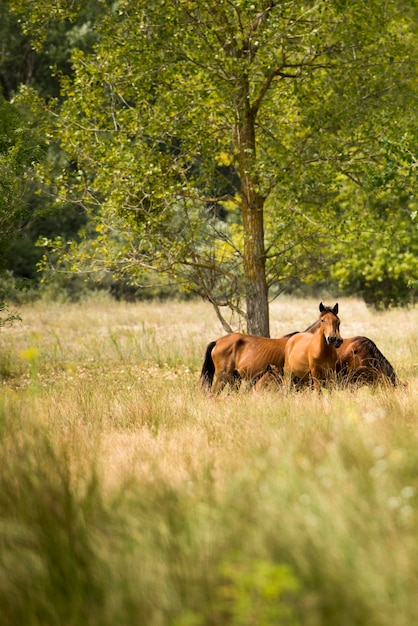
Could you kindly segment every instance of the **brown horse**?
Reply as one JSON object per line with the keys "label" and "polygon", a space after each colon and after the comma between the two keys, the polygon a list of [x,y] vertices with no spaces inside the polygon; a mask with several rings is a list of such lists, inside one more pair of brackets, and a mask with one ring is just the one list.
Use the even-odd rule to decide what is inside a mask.
{"label": "brown horse", "polygon": [[[349,338],[345,338],[341,346],[337,348],[338,359],[336,364],[337,382],[344,385],[361,385],[365,384],[372,385],[382,384],[392,386],[397,386],[401,384],[397,375],[391,364],[372,340],[364,336],[356,336]],[[282,385],[283,381],[282,372],[273,365],[269,365],[263,374],[254,381],[254,387],[257,391],[272,383],[276,385]]]}
{"label": "brown horse", "polygon": [[227,384],[236,388],[240,386],[242,379],[254,381],[266,370],[269,364],[273,365],[283,372],[285,346],[288,340],[294,333],[275,339],[252,335],[247,335],[239,333],[231,333],[210,343],[207,347],[200,378],[202,389],[210,392],[214,378],[216,379],[213,388],[213,393],[220,393]]}
{"label": "brown horse", "polygon": [[[213,389],[214,393],[220,393],[228,383],[233,388],[238,389],[243,379],[249,380],[251,387],[266,372],[269,366],[273,367],[276,373],[283,374],[284,358],[285,347],[288,339],[297,333],[297,331],[278,338],[272,339],[259,336],[234,333],[226,335],[208,344],[206,350],[200,378],[202,388],[206,391]],[[319,329],[321,323],[318,319],[304,331],[312,333]]]}
{"label": "brown horse", "polygon": [[335,372],[338,358],[336,349],[344,342],[339,332],[340,320],[338,316],[338,303],[333,308],[325,307],[321,301],[319,308],[320,312],[319,323],[319,329],[314,332],[306,332],[294,334],[286,343],[285,352],[284,370],[285,376],[292,380],[306,381],[310,380],[316,390],[320,391],[321,387],[331,372]]}
{"label": "brown horse", "polygon": [[346,338],[337,350],[338,358],[336,366],[339,381],[348,384],[377,384],[381,383],[393,386],[399,385],[399,380],[391,364],[381,352],[372,340],[364,336],[358,336],[350,338]]}

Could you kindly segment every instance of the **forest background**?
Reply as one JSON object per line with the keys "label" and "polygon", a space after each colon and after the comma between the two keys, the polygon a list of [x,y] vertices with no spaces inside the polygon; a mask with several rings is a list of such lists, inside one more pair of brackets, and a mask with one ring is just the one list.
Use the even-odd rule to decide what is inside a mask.
{"label": "forest background", "polygon": [[201,296],[212,303],[226,331],[231,329],[222,311],[226,306],[246,322],[249,332],[269,334],[268,302],[282,293],[355,295],[378,309],[415,302],[418,289],[418,258],[416,150],[417,134],[417,2],[311,2],[266,0],[140,2],[97,0],[93,2],[2,0],[0,4],[0,226],[0,300],[48,297],[77,300],[90,290],[105,290],[122,299]]}

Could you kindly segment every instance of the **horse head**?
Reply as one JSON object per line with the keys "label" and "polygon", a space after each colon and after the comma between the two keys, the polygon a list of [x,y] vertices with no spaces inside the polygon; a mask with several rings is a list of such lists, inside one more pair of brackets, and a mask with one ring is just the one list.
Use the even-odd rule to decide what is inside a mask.
{"label": "horse head", "polygon": [[338,304],[337,302],[333,308],[324,306],[322,301],[319,306],[320,315],[321,331],[324,335],[326,341],[328,345],[333,345],[336,349],[342,344],[343,340],[340,334],[339,328],[340,326],[340,320],[338,316]]}

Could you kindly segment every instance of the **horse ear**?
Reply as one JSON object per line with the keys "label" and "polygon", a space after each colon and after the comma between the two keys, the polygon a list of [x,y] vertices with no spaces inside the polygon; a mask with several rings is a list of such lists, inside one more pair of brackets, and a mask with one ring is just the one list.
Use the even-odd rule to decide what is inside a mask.
{"label": "horse ear", "polygon": [[325,311],[325,308],[322,302],[320,302],[319,309],[319,310],[321,313]]}
{"label": "horse ear", "polygon": [[336,303],[333,309],[334,314],[337,315],[338,313],[338,303]]}

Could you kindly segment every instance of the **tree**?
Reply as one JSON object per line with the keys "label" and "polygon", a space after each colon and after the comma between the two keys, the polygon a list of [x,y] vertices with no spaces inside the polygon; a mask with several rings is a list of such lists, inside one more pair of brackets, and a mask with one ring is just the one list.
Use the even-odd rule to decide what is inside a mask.
{"label": "tree", "polygon": [[408,136],[408,127],[407,118],[403,117],[403,139],[394,143],[386,138],[387,157],[383,168],[374,172],[366,187],[367,193],[363,189],[347,183],[343,195],[359,207],[363,207],[364,217],[357,219],[357,226],[362,226],[361,236],[356,239],[352,238],[349,245],[350,257],[349,262],[342,246],[339,246],[340,258],[333,263],[332,274],[345,293],[363,296],[366,303],[376,308],[384,308],[406,304],[415,300],[418,293],[418,263],[417,182],[416,171],[417,161],[412,150],[416,143],[414,135]]}
{"label": "tree", "polygon": [[[385,156],[380,146],[382,119],[400,108],[412,70],[409,5],[399,14],[398,2],[328,2],[257,0],[162,0],[130,2],[121,0],[95,24],[99,41],[91,55],[75,50],[73,56],[74,77],[63,81],[64,101],[58,114],[56,132],[71,164],[71,185],[65,197],[83,203],[91,214],[97,238],[89,243],[88,258],[95,260],[99,252],[114,253],[108,267],[135,270],[150,266],[178,277],[187,287],[210,299],[221,317],[219,306],[226,304],[246,315],[249,333],[269,335],[268,287],[295,273],[295,260],[303,259],[304,272],[324,256],[324,244],[341,222],[341,210],[336,204],[341,177],[359,181],[365,168],[379,165]],[[67,180],[62,176],[62,191]]]}
{"label": "tree", "polygon": [[[60,9],[59,2],[42,9],[41,3],[11,2],[0,0],[0,91],[0,168],[1,172],[0,189],[2,193],[0,199],[0,268],[7,271],[0,287],[8,293],[12,284],[36,287],[40,276],[36,268],[43,254],[35,244],[39,236],[75,235],[85,219],[85,213],[78,211],[72,206],[61,207],[56,203],[52,188],[40,187],[35,179],[35,170],[39,162],[48,159],[49,163],[58,163],[61,157],[60,151],[52,144],[48,124],[48,113],[40,98],[47,100],[59,97],[61,76],[71,74],[71,50],[75,47],[90,50],[94,39],[94,31],[90,26],[90,7],[81,7],[73,22],[54,18],[54,13],[63,18],[67,13]],[[30,19],[37,22],[37,32],[31,31],[35,38],[30,38],[22,28],[30,30]],[[22,18],[13,12],[14,8],[22,10]]]}
{"label": "tree", "polygon": [[38,133],[32,126],[30,121],[21,109],[5,100],[0,95],[0,234],[0,250],[10,243],[11,236],[16,233],[27,211],[26,197],[32,185],[34,176],[34,164],[42,158],[45,152],[45,143]]}

